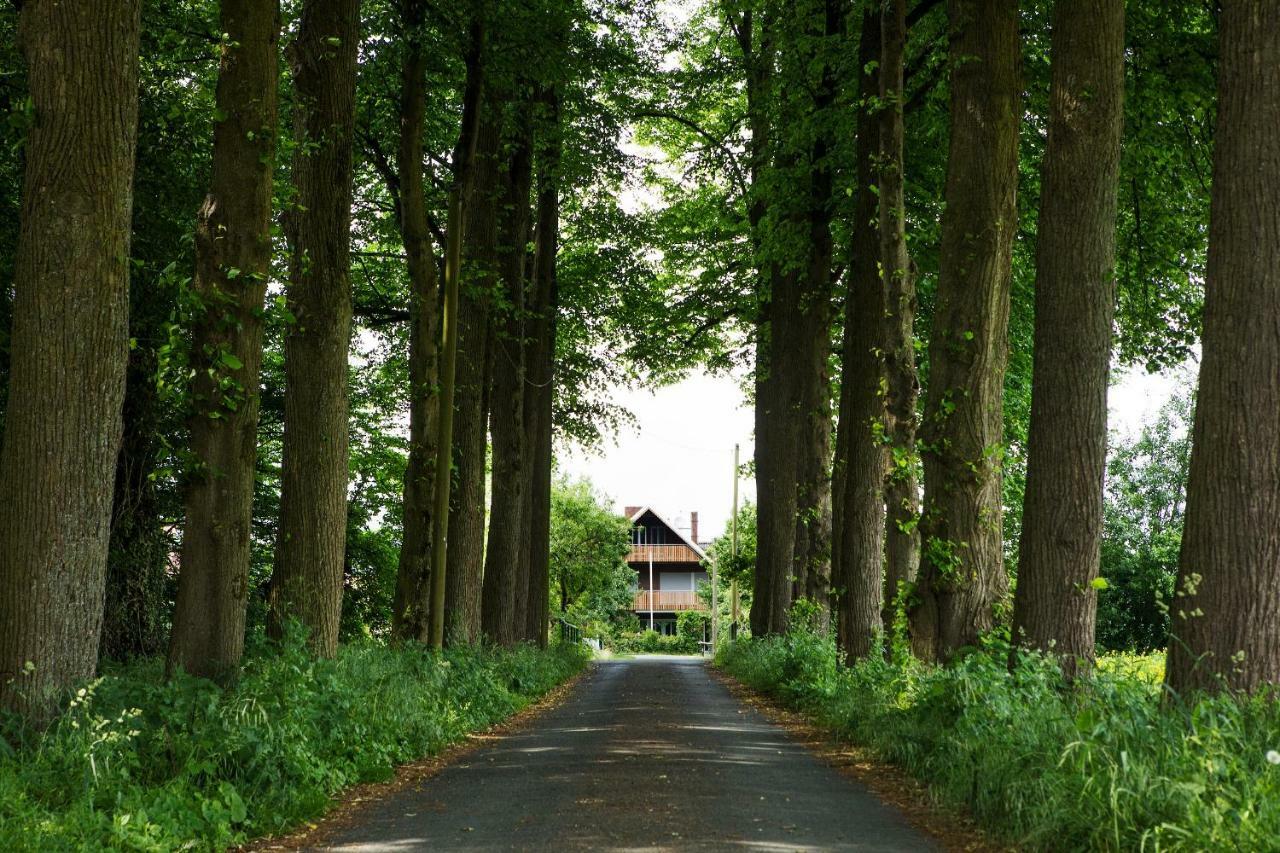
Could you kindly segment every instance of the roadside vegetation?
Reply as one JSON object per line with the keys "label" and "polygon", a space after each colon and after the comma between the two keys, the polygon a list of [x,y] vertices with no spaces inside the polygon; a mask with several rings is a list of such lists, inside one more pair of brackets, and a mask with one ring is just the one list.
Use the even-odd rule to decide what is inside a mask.
{"label": "roadside vegetation", "polygon": [[1008,643],[990,642],[943,667],[923,663],[897,647],[889,657],[871,656],[846,666],[839,663],[834,639],[793,616],[791,633],[724,644],[716,662],[739,681],[801,712],[838,738],[870,749],[881,760],[901,766],[924,782],[945,803],[967,809],[984,828],[1003,841],[1037,850],[1274,850],[1280,832],[1280,712],[1272,695],[1174,698],[1163,694],[1163,655],[1103,654],[1095,673],[1068,687],[1057,661],[1022,651],[1011,670]]}
{"label": "roadside vegetation", "polygon": [[457,646],[438,656],[417,645],[396,648],[371,640],[344,645],[332,660],[310,655],[297,632],[279,649],[264,642],[248,653],[239,682],[225,691],[210,681],[181,674],[165,681],[161,659],[109,666],[104,674],[79,690],[63,714],[42,734],[34,734],[9,717],[0,744],[0,846],[5,851],[224,849],[255,837],[282,832],[325,812],[337,792],[359,783],[389,780],[397,765],[423,758],[515,713],[583,668],[588,658],[585,646],[556,644],[545,651],[526,645],[510,649]]}

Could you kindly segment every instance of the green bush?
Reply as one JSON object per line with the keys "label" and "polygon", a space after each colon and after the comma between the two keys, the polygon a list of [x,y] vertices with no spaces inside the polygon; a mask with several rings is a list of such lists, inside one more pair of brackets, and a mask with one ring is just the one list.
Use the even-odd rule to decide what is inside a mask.
{"label": "green bush", "polygon": [[838,665],[834,643],[810,630],[793,634],[727,644],[717,660],[733,676],[801,711],[846,740],[858,743],[925,780],[944,800],[968,807],[979,821],[1002,838],[1031,849],[1277,850],[1280,842],[1280,765],[1280,708],[1271,696],[1248,699],[1199,697],[1186,703],[1164,701],[1149,666],[1134,667],[1132,658],[1113,668],[1105,663],[1090,681],[1068,688],[1052,661],[1029,656],[1011,673],[1006,650],[995,646],[969,655],[945,668],[929,667],[905,657],[891,662],[877,658],[846,667]]}
{"label": "green bush", "polygon": [[333,794],[356,783],[389,779],[396,765],[435,753],[470,732],[505,718],[582,668],[588,658],[584,647],[449,650],[439,657],[420,647],[394,649],[371,641],[344,647],[334,660],[314,660],[296,640],[282,650],[263,650],[249,657],[238,685],[225,691],[205,680],[187,677],[164,681],[161,660],[142,660],[111,672],[80,689],[64,715],[43,735],[21,730],[13,720],[6,721],[0,756],[0,850],[221,849],[252,837],[281,831],[324,812]]}
{"label": "green bush", "polygon": [[641,632],[621,632],[612,640],[612,647],[615,652],[627,654],[696,654],[700,649],[698,641],[690,636],[673,635],[667,636],[652,630],[645,630]]}

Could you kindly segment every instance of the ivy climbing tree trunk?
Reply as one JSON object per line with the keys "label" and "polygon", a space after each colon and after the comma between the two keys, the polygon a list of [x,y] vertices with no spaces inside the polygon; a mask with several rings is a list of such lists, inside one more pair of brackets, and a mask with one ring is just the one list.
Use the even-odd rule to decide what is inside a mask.
{"label": "ivy climbing tree trunk", "polygon": [[945,660],[961,647],[972,644],[994,624],[993,607],[1007,589],[1001,542],[1002,407],[1010,300],[1012,242],[1016,232],[1017,141],[1020,112],[1018,13],[1016,0],[950,0],[950,139],[940,255],[940,272],[930,343],[930,375],[923,429],[926,496],[921,528],[923,554],[911,624],[913,643],[926,660]]}
{"label": "ivy climbing tree trunk", "polygon": [[887,0],[880,16],[881,59],[880,81],[879,228],[881,274],[885,299],[881,335],[885,372],[886,435],[888,454],[884,489],[886,515],[883,624],[887,635],[892,631],[896,601],[902,588],[915,580],[919,564],[919,491],[915,437],[919,386],[915,363],[914,324],[916,305],[915,285],[905,235],[903,60],[906,36],[906,0]]}
{"label": "ivy climbing tree trunk", "polygon": [[553,442],[553,413],[558,296],[557,291],[557,261],[559,230],[559,177],[561,138],[559,94],[555,86],[540,90],[538,101],[543,110],[542,121],[545,128],[539,148],[538,189],[530,308],[526,344],[525,427],[530,469],[525,538],[528,570],[528,604],[525,614],[524,638],[545,647],[547,640],[550,573],[550,530]]}
{"label": "ivy climbing tree trunk", "polygon": [[270,594],[270,633],[280,637],[286,621],[295,617],[309,632],[309,644],[318,655],[331,656],[336,652],[344,573],[347,520],[348,452],[348,354],[351,325],[351,296],[349,263],[356,66],[360,32],[360,0],[306,0],[297,39],[290,49],[297,95],[294,110],[296,153],[293,166],[296,205],[287,218],[291,254],[288,302],[297,321],[285,337],[285,415],[279,538]]}
{"label": "ivy climbing tree trunk", "polygon": [[834,577],[837,594],[837,636],[840,648],[853,661],[874,653],[874,638],[880,623],[885,511],[883,487],[885,464],[883,437],[885,407],[882,389],[885,380],[884,363],[879,344],[881,319],[885,312],[884,290],[879,276],[876,225],[877,196],[873,188],[875,154],[879,146],[879,125],[871,101],[877,93],[876,63],[880,38],[878,18],[870,9],[863,14],[858,56],[860,87],[855,158],[857,182],[852,230],[852,251],[845,308],[840,397],[839,453],[834,466],[833,488],[839,490],[841,511],[834,526],[837,543]]}
{"label": "ivy climbing tree trunk", "polygon": [[1176,596],[1170,604],[1171,630],[1166,679],[1170,688],[1184,694],[1195,689],[1251,691],[1280,682],[1280,334],[1280,138],[1274,130],[1280,110],[1280,6],[1270,0],[1225,0],[1221,14],[1217,113],[1201,365]]}
{"label": "ivy climbing tree trunk", "polygon": [[502,127],[501,102],[488,92],[481,107],[469,196],[464,206],[463,273],[460,296],[453,451],[455,471],[448,525],[446,579],[446,641],[453,644],[475,643],[480,637],[481,625],[485,531],[485,478],[489,400],[488,390],[492,352],[492,302],[497,280],[497,215]]}
{"label": "ivy climbing tree trunk", "polygon": [[406,0],[401,14],[405,41],[401,77],[400,136],[396,159],[398,213],[410,284],[409,369],[410,430],[408,459],[403,493],[404,525],[392,614],[393,636],[427,643],[430,639],[430,569],[439,410],[439,380],[440,292],[425,199],[423,135],[426,106],[426,59],[422,43],[425,0]]}
{"label": "ivy climbing tree trunk", "polygon": [[243,651],[249,577],[250,543],[263,340],[262,314],[271,257],[272,181],[276,150],[279,12],[277,0],[222,0],[219,23],[224,36],[216,100],[220,120],[214,126],[211,186],[197,217],[194,289],[202,304],[193,333],[191,446],[196,463],[187,480],[180,574],[167,667],[226,682],[235,676]]}
{"label": "ivy climbing tree trunk", "polygon": [[489,419],[492,438],[492,494],[482,593],[482,630],[487,637],[502,646],[512,646],[523,637],[525,616],[520,603],[527,605],[528,573],[523,539],[528,494],[525,428],[525,279],[532,167],[531,118],[524,109],[516,114],[511,156],[500,182],[503,190],[498,265],[504,298],[500,317],[496,318],[493,347],[492,411]]}
{"label": "ivy climbing tree trunk", "polygon": [[19,36],[28,71],[29,96],[36,120],[28,134],[12,307],[11,368],[0,471],[0,705],[38,724],[48,720],[63,691],[94,674],[101,626],[115,466],[120,445],[128,343],[128,264],[136,135],[140,2],[136,0],[26,0],[20,11]]}
{"label": "ivy climbing tree trunk", "polygon": [[1057,654],[1069,676],[1094,658],[1097,591],[1092,585],[1099,573],[1103,519],[1103,482],[1106,466],[1107,406],[1114,295],[1113,272],[1124,79],[1124,5],[1122,0],[1061,0],[1055,4],[1052,28],[1050,108],[1047,140],[1043,159],[1037,248],[1033,391],[1013,628],[1015,643]]}

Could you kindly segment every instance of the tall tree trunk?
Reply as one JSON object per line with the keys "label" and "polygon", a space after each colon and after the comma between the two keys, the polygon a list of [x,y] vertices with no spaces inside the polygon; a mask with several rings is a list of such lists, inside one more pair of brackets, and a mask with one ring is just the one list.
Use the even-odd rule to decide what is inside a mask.
{"label": "tall tree trunk", "polygon": [[880,259],[885,299],[881,337],[885,363],[886,436],[890,450],[884,493],[886,506],[884,605],[882,615],[886,636],[891,634],[897,599],[903,586],[914,582],[919,564],[919,492],[915,443],[917,397],[919,390],[914,351],[915,285],[905,235],[903,83],[903,57],[906,35],[905,0],[888,0],[881,14],[880,90],[882,102],[880,128],[879,195]]}
{"label": "tall tree trunk", "polygon": [[1181,694],[1195,689],[1251,691],[1280,681],[1280,451],[1280,231],[1280,138],[1275,131],[1280,109],[1280,5],[1270,0],[1225,0],[1221,12],[1218,99],[1201,367],[1176,597],[1171,602],[1171,636],[1167,668],[1167,685]]}
{"label": "tall tree trunk", "polygon": [[923,554],[917,591],[919,602],[912,615],[913,642],[926,659],[946,659],[993,626],[993,606],[1007,589],[1001,542],[1002,407],[1010,297],[1012,241],[1016,232],[1017,137],[1020,114],[1018,15],[1016,0],[950,0],[951,130],[940,256],[940,274],[930,342],[930,375],[923,428],[926,498],[921,524]]}
{"label": "tall tree trunk", "polygon": [[1052,23],[1050,115],[1042,169],[1035,297],[1033,391],[1013,630],[1014,642],[1058,654],[1068,675],[1090,665],[1094,656],[1097,593],[1092,584],[1099,572],[1103,518],[1103,482],[1106,464],[1107,405],[1114,295],[1113,277],[1124,76],[1124,0],[1058,0]]}
{"label": "tall tree trunk", "polygon": [[501,102],[490,94],[483,99],[470,190],[464,209],[464,261],[459,314],[453,453],[455,477],[448,522],[445,607],[446,641],[456,645],[476,642],[480,637],[485,533],[485,477],[488,417],[488,387],[492,349],[492,301],[497,279],[497,218],[501,132]]}
{"label": "tall tree trunk", "polygon": [[527,377],[525,407],[525,427],[530,469],[525,541],[527,549],[528,585],[524,639],[546,646],[549,602],[551,486],[552,482],[554,374],[558,300],[557,289],[557,265],[559,218],[559,172],[561,137],[559,94],[550,86],[539,93],[538,101],[545,111],[543,118],[546,129],[540,149],[536,232],[526,353]]}
{"label": "tall tree trunk", "polygon": [[226,118],[215,124],[211,185],[197,218],[195,288],[204,306],[194,330],[191,444],[197,462],[187,484],[180,574],[167,667],[225,681],[235,675],[243,650],[247,596],[263,337],[262,312],[271,257],[272,181],[276,147],[279,13],[277,0],[222,0],[220,26],[225,36],[216,97],[218,113]]}
{"label": "tall tree trunk", "polygon": [[512,646],[522,638],[526,620],[519,604],[527,605],[528,575],[523,535],[528,494],[525,431],[525,275],[529,222],[529,200],[532,176],[532,138],[530,117],[524,109],[516,114],[512,155],[501,182],[503,188],[498,265],[505,298],[502,313],[495,321],[495,333],[492,345],[494,362],[490,424],[492,439],[492,494],[482,593],[482,627],[485,635],[502,646]]}
{"label": "tall tree trunk", "polygon": [[834,568],[837,597],[837,635],[840,647],[851,661],[866,657],[875,651],[874,637],[880,626],[881,595],[884,554],[885,509],[883,487],[885,464],[883,433],[886,406],[882,394],[885,370],[880,348],[880,323],[885,311],[884,291],[879,277],[873,161],[879,146],[879,125],[871,102],[878,92],[876,65],[879,48],[879,19],[869,8],[863,15],[858,60],[860,75],[856,160],[857,183],[852,238],[852,255],[845,309],[838,445],[842,450],[834,469],[833,488],[839,490],[841,514],[835,525],[838,561]]}
{"label": "tall tree trunk", "polygon": [[9,396],[0,466],[0,705],[39,723],[49,719],[62,692],[94,673],[99,645],[114,476],[121,436],[128,340],[128,266],[136,126],[140,3],[136,0],[28,0],[22,5],[19,27],[35,121],[27,138],[21,221],[16,255]]}
{"label": "tall tree trunk", "polygon": [[803,342],[807,361],[799,393],[799,422],[795,426],[797,437],[797,529],[795,535],[793,573],[799,580],[795,593],[818,605],[823,623],[829,613],[831,569],[831,436],[832,428],[830,358],[833,244],[831,230],[833,176],[829,158],[834,147],[834,123],[829,120],[835,101],[837,86],[834,58],[843,45],[845,12],[843,0],[825,0],[814,9],[815,54],[823,65],[811,112],[816,118],[816,128],[810,149],[809,208],[807,212],[808,256],[801,307],[802,328],[797,343]]}
{"label": "tall tree trunk", "polygon": [[406,0],[403,10],[405,49],[402,65],[400,135],[396,161],[398,210],[411,290],[409,344],[410,443],[403,495],[404,522],[392,616],[393,636],[425,643],[430,640],[430,562],[433,523],[434,483],[438,435],[439,399],[437,388],[439,377],[440,293],[424,194],[423,134],[426,105],[426,64],[422,41],[425,0]]}
{"label": "tall tree trunk", "polygon": [[291,55],[296,87],[294,184],[296,208],[288,216],[291,256],[288,300],[297,322],[285,338],[286,385],[279,540],[270,596],[270,631],[280,637],[287,620],[296,618],[308,630],[310,647],[322,657],[336,653],[345,561],[348,471],[348,353],[351,328],[351,299],[349,262],[355,89],[360,31],[360,0],[307,0]]}

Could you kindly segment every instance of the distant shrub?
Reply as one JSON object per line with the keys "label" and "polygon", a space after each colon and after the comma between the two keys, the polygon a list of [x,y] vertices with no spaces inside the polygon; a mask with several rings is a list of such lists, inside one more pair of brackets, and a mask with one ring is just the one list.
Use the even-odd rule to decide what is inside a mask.
{"label": "distant shrub", "polygon": [[621,632],[612,640],[612,647],[615,652],[627,654],[694,654],[701,650],[697,639],[689,636],[673,635],[663,635],[651,629],[640,632]]}
{"label": "distant shrub", "polygon": [[1054,662],[1026,655],[1011,673],[1006,648],[995,646],[966,656],[947,667],[929,667],[902,655],[892,662],[877,657],[846,667],[839,665],[833,641],[810,630],[725,645],[717,663],[747,685],[775,696],[845,739],[862,745],[926,781],[943,800],[964,805],[992,832],[1018,845],[1037,850],[1278,850],[1280,844],[1280,707],[1271,696],[1248,699],[1199,697],[1184,703],[1163,701],[1153,657],[1103,658],[1098,673],[1084,684],[1065,685]]}
{"label": "distant shrub", "polygon": [[0,742],[0,850],[222,849],[256,836],[278,832],[322,813],[335,793],[353,784],[390,778],[396,765],[428,755],[518,710],[583,667],[588,655],[582,646],[521,647],[514,650],[456,649],[437,657],[421,647],[393,648],[371,641],[345,646],[333,661],[311,658],[297,639],[279,653],[263,650],[249,657],[238,685],[225,691],[207,681],[186,676],[164,681],[161,660],[142,660],[114,670],[83,687],[54,726],[41,735],[26,731],[7,719]]}

